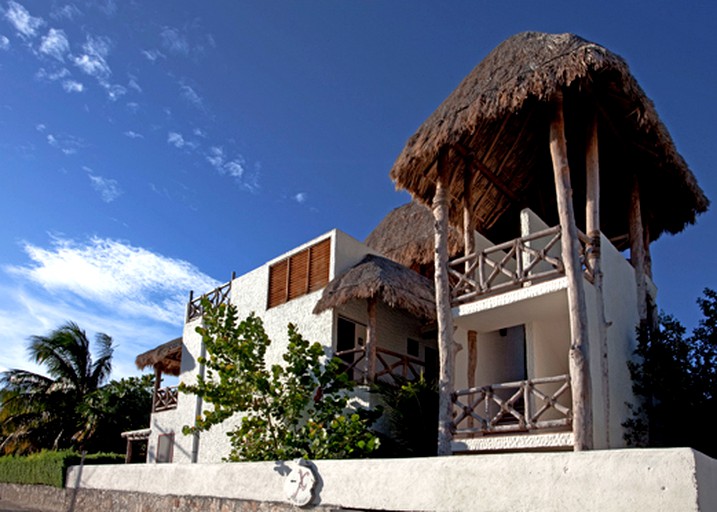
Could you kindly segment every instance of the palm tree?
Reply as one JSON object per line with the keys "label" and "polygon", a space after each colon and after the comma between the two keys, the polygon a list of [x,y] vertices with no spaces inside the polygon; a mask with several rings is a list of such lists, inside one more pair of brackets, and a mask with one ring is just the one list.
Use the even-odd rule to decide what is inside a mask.
{"label": "palm tree", "polygon": [[87,397],[101,387],[107,380],[110,374],[113,349],[111,336],[98,332],[95,341],[97,358],[93,360],[88,336],[76,323],[69,322],[45,336],[31,336],[28,349],[31,359],[46,368],[48,376],[18,369],[9,370],[0,375],[0,405],[0,425],[3,437],[0,449],[7,453],[26,453],[45,448],[57,449],[80,445],[86,437],[81,409]]}

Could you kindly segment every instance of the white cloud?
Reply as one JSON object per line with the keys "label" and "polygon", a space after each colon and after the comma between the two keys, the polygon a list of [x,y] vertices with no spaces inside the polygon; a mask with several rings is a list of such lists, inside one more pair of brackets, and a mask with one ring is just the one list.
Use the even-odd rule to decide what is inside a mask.
{"label": "white cloud", "polygon": [[69,93],[76,92],[83,92],[84,88],[83,84],[74,80],[65,80],[62,85],[64,90]]}
{"label": "white cloud", "polygon": [[180,84],[180,91],[183,98],[198,108],[203,108],[203,100],[201,96],[190,86],[185,84]]}
{"label": "white cloud", "polygon": [[156,49],[151,49],[149,50],[142,50],[141,52],[149,61],[154,62],[160,58],[166,58],[166,56]]}
{"label": "white cloud", "polygon": [[8,50],[10,46],[10,42],[8,38],[4,35],[0,35],[0,50]]}
{"label": "white cloud", "polygon": [[244,173],[244,162],[243,158],[237,158],[225,163],[223,167],[224,171],[231,176],[237,178],[241,178]]}
{"label": "white cloud", "polygon": [[224,162],[224,149],[218,146],[213,146],[209,148],[209,152],[206,156],[207,160],[212,166],[218,170],[223,166]]}
{"label": "white cloud", "polygon": [[167,142],[172,145],[173,145],[177,148],[181,148],[185,146],[186,142],[182,135],[176,132],[169,132],[168,135]]}
{"label": "white cloud", "polygon": [[136,77],[130,75],[128,85],[130,88],[140,93],[144,91],[142,89],[141,87],[137,81]]}
{"label": "white cloud", "polygon": [[40,68],[36,73],[35,76],[38,80],[42,80],[55,81],[70,76],[69,70],[63,67],[52,71],[48,71],[44,68]]}
{"label": "white cloud", "polygon": [[73,59],[76,66],[80,68],[83,72],[100,80],[105,80],[111,75],[111,70],[105,58],[109,55],[110,41],[108,38],[87,36],[87,41],[82,45],[83,53]]}
{"label": "white cloud", "polygon": [[101,81],[100,83],[107,93],[110,100],[115,101],[127,93],[127,89],[125,87],[118,84],[112,84],[105,82]]}
{"label": "white cloud", "polygon": [[89,241],[82,243],[55,237],[49,250],[26,242],[23,247],[31,261],[28,265],[5,267],[6,271],[27,281],[41,286],[45,289],[61,296],[68,293],[83,300],[103,306],[117,314],[124,314],[176,324],[182,322],[187,292],[192,289],[204,294],[220,284],[186,261],[166,257],[160,254],[116,240],[93,237]]}
{"label": "white cloud", "polygon": [[145,137],[141,134],[130,130],[124,132],[124,135],[128,137],[128,138],[135,139],[143,138]]}
{"label": "white cloud", "polygon": [[161,41],[164,48],[171,52],[184,55],[188,55],[190,49],[189,44],[185,36],[178,31],[177,29],[169,27],[164,27],[160,34]]}
{"label": "white cloud", "polygon": [[84,140],[70,135],[55,135],[50,133],[45,137],[49,145],[59,150],[66,155],[71,155],[77,153],[77,151],[85,146]]}
{"label": "white cloud", "polygon": [[22,37],[26,38],[35,36],[39,27],[44,24],[44,20],[41,18],[31,16],[27,9],[19,3],[10,0],[8,3],[8,8],[5,12],[5,18],[12,24]]}
{"label": "white cloud", "polygon": [[139,104],[136,102],[128,102],[126,105],[129,110],[134,113],[138,111],[139,107]]}
{"label": "white cloud", "polygon": [[199,128],[195,128],[193,131],[193,133],[194,135],[199,137],[206,138],[207,136],[207,135],[203,130]]}
{"label": "white cloud", "polygon": [[68,53],[70,48],[68,40],[63,30],[52,28],[50,28],[46,36],[43,37],[39,48],[40,52],[50,56],[60,61],[64,61],[64,55]]}
{"label": "white cloud", "polygon": [[123,192],[119,186],[117,181],[113,179],[109,179],[98,175],[88,174],[92,186],[100,195],[100,196],[105,203],[111,203],[120,196]]}
{"label": "white cloud", "polygon": [[75,5],[71,4],[67,4],[53,11],[50,16],[55,19],[67,19],[72,21],[76,17],[81,15],[82,13]]}
{"label": "white cloud", "polygon": [[35,127],[38,132],[44,132],[46,129],[46,125],[42,123],[40,123],[35,126],[37,127]]}
{"label": "white cloud", "polygon": [[302,204],[306,202],[307,198],[307,194],[304,192],[299,192],[293,196],[293,198],[297,203]]}

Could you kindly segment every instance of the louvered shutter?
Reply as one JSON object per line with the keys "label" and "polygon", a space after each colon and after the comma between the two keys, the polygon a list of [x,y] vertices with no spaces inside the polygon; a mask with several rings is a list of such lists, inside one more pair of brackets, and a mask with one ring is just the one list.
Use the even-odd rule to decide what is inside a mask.
{"label": "louvered shutter", "polygon": [[310,257],[309,280],[308,292],[312,292],[320,289],[326,286],[329,280],[330,254],[330,239],[326,239],[310,248]]}
{"label": "louvered shutter", "polygon": [[287,301],[287,287],[288,265],[288,260],[283,260],[271,266],[269,272],[269,288],[267,308],[272,308]]}

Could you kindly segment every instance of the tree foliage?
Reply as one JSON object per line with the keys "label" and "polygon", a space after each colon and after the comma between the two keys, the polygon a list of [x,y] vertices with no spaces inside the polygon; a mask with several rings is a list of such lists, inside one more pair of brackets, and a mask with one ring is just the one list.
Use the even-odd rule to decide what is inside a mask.
{"label": "tree foliage", "polygon": [[686,336],[686,330],[678,320],[661,313],[657,330],[639,329],[638,334],[637,360],[628,364],[633,381],[633,390],[641,402],[637,405],[632,405],[633,416],[624,424],[627,428],[626,440],[632,445],[661,447],[690,446],[712,456],[717,456],[717,440],[714,435],[712,420],[717,412],[717,315],[717,292],[706,288],[698,302],[703,317],[690,336]]}
{"label": "tree foliage", "polygon": [[288,346],[282,357],[283,365],[276,364],[268,366],[266,360],[267,350],[271,343],[259,318],[253,314],[239,322],[236,306],[223,304],[216,307],[203,300],[204,318],[203,326],[198,328],[208,355],[198,361],[206,366],[206,376],[199,376],[195,385],[180,384],[180,391],[197,395],[212,406],[196,419],[196,424],[183,429],[185,434],[205,431],[240,412],[241,420],[229,433],[232,449],[227,459],[233,461],[286,460],[300,457],[314,459],[356,458],[367,456],[378,448],[378,439],[369,429],[379,413],[351,406],[349,396],[350,383],[346,375],[340,371],[340,361],[336,359],[325,360],[324,348],[318,343],[311,344],[300,335],[291,323],[288,327]]}
{"label": "tree foliage", "polygon": [[400,457],[418,457],[435,456],[437,447],[436,441],[437,437],[439,396],[437,382],[428,382],[422,374],[419,379],[414,381],[395,378],[395,383],[377,383],[377,388],[385,408],[385,413],[388,423],[388,439],[383,443],[381,456]]}
{"label": "tree foliage", "polygon": [[[107,384],[112,366],[113,345],[111,337],[102,333],[97,334],[94,346],[97,357],[93,357],[88,336],[77,324],[70,322],[44,336],[31,336],[28,350],[31,359],[46,369],[47,375],[16,369],[4,372],[0,377],[0,430],[2,439],[0,451],[7,454],[33,453],[43,449],[118,449],[120,443],[119,432],[148,425],[151,402],[151,394],[149,380],[131,379]],[[123,408],[125,399],[133,410]]]}

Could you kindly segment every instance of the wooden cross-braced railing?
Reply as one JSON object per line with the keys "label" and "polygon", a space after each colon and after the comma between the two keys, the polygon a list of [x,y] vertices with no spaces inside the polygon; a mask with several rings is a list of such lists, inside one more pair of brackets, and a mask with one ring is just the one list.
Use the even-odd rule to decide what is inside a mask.
{"label": "wooden cross-braced railing", "polygon": [[[425,369],[425,363],[417,358],[383,348],[377,347],[376,351],[375,380],[390,381],[396,382],[400,380],[417,380]],[[365,348],[360,346],[350,349],[337,352],[334,355],[343,361],[343,369],[354,382],[368,383],[368,359]]]}
{"label": "wooden cross-braced railing", "polygon": [[[538,378],[459,390],[452,394],[452,401],[454,405],[454,418],[452,426],[455,435],[459,436],[494,433],[527,431],[540,429],[566,427],[572,424],[572,409],[559,401],[564,394],[563,402],[569,402],[570,379],[568,375]],[[542,417],[551,410],[550,418]]]}
{"label": "wooden cross-braced railing", "polygon": [[203,308],[201,304],[202,299],[205,298],[215,307],[221,304],[229,303],[231,288],[231,280],[229,282],[199,297],[193,298],[191,293],[187,308],[187,322],[200,317],[204,314]]}
{"label": "wooden cross-braced railing", "polygon": [[425,363],[419,359],[414,357],[378,347],[376,351],[376,357],[377,361],[375,378],[378,380],[387,377],[396,383],[399,379],[406,380],[418,380],[425,369]]}
{"label": "wooden cross-braced railing", "polygon": [[177,386],[172,386],[170,387],[156,389],[153,399],[153,412],[159,412],[176,408],[177,407],[179,391]]}
{"label": "wooden cross-braced railing", "polygon": [[[564,267],[561,255],[561,230],[559,225],[549,228],[490,247],[486,249],[463,256],[449,262],[448,269],[451,286],[451,306],[456,306],[473,300],[481,295],[518,288],[527,284],[564,274]],[[588,237],[579,232],[580,252],[581,262],[587,278],[592,282],[592,270],[589,266],[589,260],[586,256],[591,246]]]}

